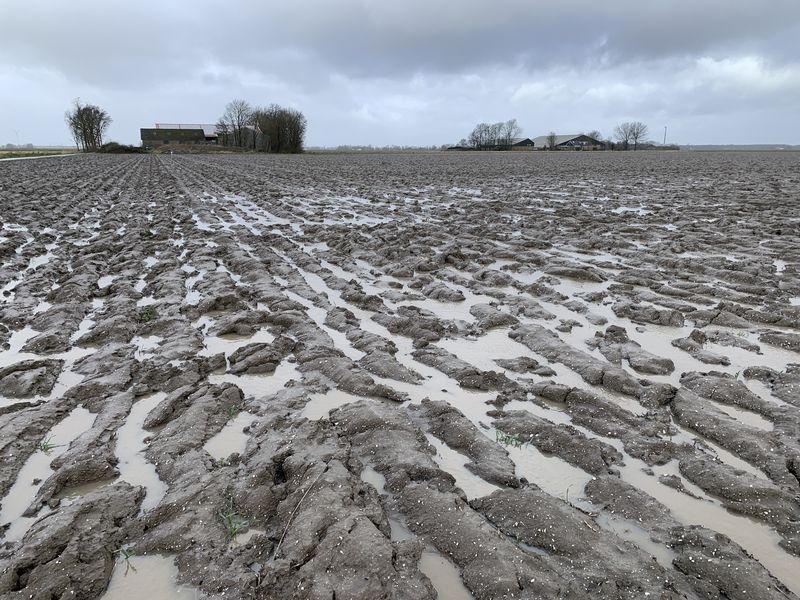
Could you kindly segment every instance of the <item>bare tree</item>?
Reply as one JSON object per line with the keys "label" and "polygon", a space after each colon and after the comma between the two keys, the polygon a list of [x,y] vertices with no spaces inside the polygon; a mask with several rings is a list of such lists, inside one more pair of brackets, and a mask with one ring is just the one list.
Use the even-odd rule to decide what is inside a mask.
{"label": "bare tree", "polygon": [[615,126],[614,131],[614,137],[623,145],[623,149],[627,151],[631,138],[631,123],[627,122]]}
{"label": "bare tree", "polygon": [[648,132],[648,127],[644,123],[636,121],[630,124],[631,126],[630,134],[631,136],[631,140],[634,144],[634,151],[636,150],[639,142],[644,140]]}
{"label": "bare tree", "polygon": [[551,131],[548,135],[547,138],[548,149],[553,150],[556,148],[557,139],[557,136],[555,132]]}
{"label": "bare tree", "polygon": [[522,129],[518,124],[516,119],[511,119],[502,124],[502,142],[504,145],[511,146],[514,139],[520,136]]}
{"label": "bare tree", "polygon": [[81,104],[80,100],[76,99],[73,104],[73,108],[65,113],[65,120],[78,149],[84,151],[96,151],[102,146],[105,133],[112,121],[107,112],[97,106],[89,104]]}
{"label": "bare tree", "polygon": [[231,101],[227,104],[223,115],[217,123],[217,132],[224,145],[238,147],[245,147],[249,145],[250,137],[254,134],[250,128],[253,120],[253,110],[249,103],[244,100],[239,99]]}
{"label": "bare tree", "polygon": [[638,143],[644,139],[648,132],[648,128],[644,123],[636,121],[637,122],[626,122],[616,126],[614,130],[614,137],[624,145],[625,150],[627,150],[631,141],[634,145],[634,150],[636,150]]}
{"label": "bare tree", "polygon": [[469,138],[470,145],[478,149],[484,147],[489,143],[489,139],[491,126],[486,123],[479,123],[470,134],[468,140]]}

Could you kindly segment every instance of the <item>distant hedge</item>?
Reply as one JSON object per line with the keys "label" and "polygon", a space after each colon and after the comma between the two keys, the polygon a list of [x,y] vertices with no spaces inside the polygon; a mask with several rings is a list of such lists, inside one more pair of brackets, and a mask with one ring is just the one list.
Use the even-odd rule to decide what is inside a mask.
{"label": "distant hedge", "polygon": [[146,152],[145,148],[138,146],[121,144],[114,142],[109,142],[102,145],[97,151],[101,153],[122,154],[137,154]]}

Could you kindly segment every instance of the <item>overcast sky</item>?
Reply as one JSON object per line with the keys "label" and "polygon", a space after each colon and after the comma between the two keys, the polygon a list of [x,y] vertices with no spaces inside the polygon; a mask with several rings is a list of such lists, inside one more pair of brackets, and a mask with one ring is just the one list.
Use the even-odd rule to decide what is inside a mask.
{"label": "overcast sky", "polygon": [[608,137],[618,122],[638,119],[648,124],[653,139],[661,140],[668,125],[668,140],[680,143],[800,143],[800,0],[361,0],[221,1],[203,0],[141,0],[125,2],[102,0],[0,0],[0,143],[65,144],[71,142],[62,116],[74,98],[100,105],[113,117],[110,139],[138,144],[140,128],[159,122],[215,122],[230,99],[243,98],[254,104],[278,103],[301,109],[309,120],[308,145],[370,144],[429,145],[459,141],[478,123],[517,118],[526,136],[599,130]]}

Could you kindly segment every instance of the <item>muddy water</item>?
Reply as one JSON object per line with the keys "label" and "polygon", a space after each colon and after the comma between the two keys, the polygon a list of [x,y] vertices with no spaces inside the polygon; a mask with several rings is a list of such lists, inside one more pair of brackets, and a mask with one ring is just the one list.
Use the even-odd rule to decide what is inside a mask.
{"label": "muddy water", "polygon": [[427,576],[435,588],[439,600],[472,600],[473,596],[464,585],[461,579],[459,570],[452,562],[436,551],[426,550],[420,555],[419,570]]}
{"label": "muddy water", "polygon": [[[436,590],[439,600],[472,600],[473,596],[462,582],[459,569],[449,560],[431,546],[427,546],[420,557],[419,566],[420,571],[426,575]],[[390,516],[389,520],[393,541],[412,539],[416,537],[407,527],[398,516]],[[379,494],[385,494],[385,477],[368,465],[361,472],[361,479],[375,487]],[[435,439],[431,436],[427,436],[429,440]]]}
{"label": "muddy water", "polygon": [[196,590],[177,584],[178,570],[172,557],[159,555],[137,556],[133,555],[127,561],[119,557],[116,561],[109,585],[105,593],[101,596],[102,600],[171,600],[175,599],[198,600],[204,597]]}
{"label": "muddy water", "polygon": [[143,424],[149,412],[153,409],[167,396],[163,393],[158,393],[140,398],[134,403],[124,424],[118,429],[115,450],[119,462],[118,467],[121,479],[133,485],[143,486],[147,492],[141,506],[141,511],[144,512],[157,506],[167,491],[167,486],[161,481],[156,472],[154,465],[146,460],[144,453],[146,447],[145,440],[149,433],[143,429]]}
{"label": "muddy water", "polygon": [[11,524],[5,534],[5,540],[19,540],[27,531],[36,518],[22,516],[37,494],[42,484],[53,472],[50,466],[53,459],[67,451],[70,444],[82,434],[90,429],[97,416],[79,405],[64,419],[50,430],[42,440],[42,446],[33,453],[24,464],[8,494],[3,500],[0,515],[0,525]]}
{"label": "muddy water", "polygon": [[306,312],[318,328],[322,329],[333,341],[336,348],[340,350],[349,358],[354,361],[357,361],[364,357],[364,352],[354,348],[347,338],[345,334],[326,325],[325,321],[327,314],[326,310],[315,305],[308,300],[292,292],[286,291],[286,295],[293,300],[301,304],[306,308]]}
{"label": "muddy water", "polygon": [[456,480],[456,485],[462,489],[469,500],[488,495],[501,488],[493,484],[488,483],[465,467],[465,464],[469,459],[448,446],[431,434],[426,434],[427,441],[437,450],[434,459],[441,468],[452,475]]}
{"label": "muddy water", "polygon": [[204,339],[204,349],[198,352],[198,356],[213,356],[219,353],[224,353],[227,359],[237,350],[242,347],[252,344],[259,343],[272,343],[275,338],[267,329],[259,329],[253,336],[247,337],[240,336],[233,334],[227,334],[216,336],[206,335]]}
{"label": "muddy water", "polygon": [[[797,559],[788,554],[779,546],[780,536],[768,526],[751,518],[728,511],[716,500],[681,475],[675,462],[663,466],[651,467],[655,475],[648,475],[644,470],[648,468],[645,463],[628,455],[617,440],[602,437],[570,422],[569,416],[559,411],[543,409],[527,402],[513,402],[505,407],[509,410],[526,410],[555,422],[570,424],[588,436],[612,444],[624,455],[625,465],[620,468],[622,479],[666,505],[677,519],[686,524],[698,524],[727,535],[756,557],[777,577],[793,589],[800,589],[800,578],[792,566]],[[625,537],[660,560],[665,560],[669,554],[634,530],[625,533],[627,526],[611,523],[607,519],[602,525],[608,524],[614,531],[622,530]],[[658,475],[673,475],[679,477],[688,491],[700,498],[696,499],[658,482]],[[573,487],[566,491],[565,499],[573,498],[583,504],[581,497],[585,485],[591,477],[584,473],[584,482],[578,480],[572,483]],[[735,462],[734,466],[745,466],[747,471],[766,479],[763,473],[726,452],[720,459]],[[530,479],[552,495],[559,495],[557,489],[544,487],[555,479],[538,479]],[[518,450],[509,447],[509,452],[516,463]],[[591,504],[585,504],[583,508],[592,509]],[[574,471],[583,472],[572,467]]]}
{"label": "muddy water", "polygon": [[295,364],[285,360],[280,363],[272,374],[257,375],[213,374],[208,376],[209,382],[214,384],[233,383],[241,389],[245,396],[260,399],[267,397],[281,390],[292,380],[300,381],[302,377]]}
{"label": "muddy water", "polygon": [[357,396],[344,391],[336,389],[332,389],[327,392],[310,394],[310,399],[303,409],[300,416],[312,420],[316,420],[328,417],[331,410],[338,408],[347,404],[358,402],[364,399],[362,396]]}
{"label": "muddy water", "polygon": [[773,574],[796,593],[800,593],[800,574],[797,557],[788,554],[779,546],[780,536],[768,526],[744,516],[738,515],[727,510],[704,494],[695,486],[687,487],[702,494],[699,500],[659,483],[657,477],[661,474],[675,474],[676,470],[669,465],[654,468],[655,476],[648,475],[642,470],[646,465],[629,457],[626,466],[621,469],[622,477],[627,482],[644,491],[667,506],[676,519],[685,524],[697,524],[725,534],[749,552]]}
{"label": "muddy water", "polygon": [[636,523],[625,519],[621,519],[604,513],[598,516],[596,519],[597,524],[605,530],[611,531],[621,538],[626,540],[634,544],[655,558],[661,566],[667,569],[671,569],[676,554],[666,546],[653,541],[647,531],[643,529]]}
{"label": "muddy water", "polygon": [[242,454],[244,452],[249,436],[242,430],[251,425],[257,420],[256,416],[246,412],[240,412],[234,419],[227,423],[223,429],[204,444],[204,449],[213,457],[218,460],[224,459],[234,453]]}

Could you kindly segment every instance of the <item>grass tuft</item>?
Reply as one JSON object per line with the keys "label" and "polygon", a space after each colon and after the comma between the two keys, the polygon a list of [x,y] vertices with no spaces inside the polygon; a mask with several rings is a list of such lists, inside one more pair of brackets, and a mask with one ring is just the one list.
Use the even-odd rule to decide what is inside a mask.
{"label": "grass tuft", "polygon": [[499,430],[496,430],[496,441],[502,444],[515,447],[516,448],[521,448],[525,443],[522,439],[515,435],[511,434],[507,434]]}
{"label": "grass tuft", "polygon": [[149,305],[143,308],[139,311],[138,318],[139,323],[146,323],[155,320],[157,317],[157,312],[155,306]]}
{"label": "grass tuft", "polygon": [[232,507],[226,511],[219,511],[219,514],[228,533],[231,538],[235,538],[240,533],[249,527],[249,521],[234,511]]}
{"label": "grass tuft", "polygon": [[49,437],[44,440],[40,441],[37,445],[37,449],[45,453],[45,454],[49,454],[53,449],[57,447],[57,444],[53,443],[52,438],[53,437]]}
{"label": "grass tuft", "polygon": [[132,548],[127,548],[123,546],[119,548],[116,552],[119,558],[125,561],[126,565],[125,577],[131,569],[135,573],[136,569],[133,564],[131,564],[130,560],[135,554],[135,550]]}

